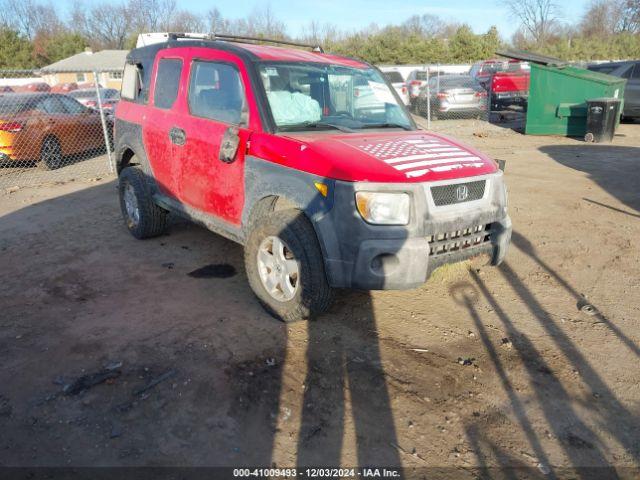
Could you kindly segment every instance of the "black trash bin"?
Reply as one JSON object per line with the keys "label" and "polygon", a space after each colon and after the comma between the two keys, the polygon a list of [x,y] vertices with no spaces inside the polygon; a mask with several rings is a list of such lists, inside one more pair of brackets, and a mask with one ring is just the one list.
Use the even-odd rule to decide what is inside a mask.
{"label": "black trash bin", "polygon": [[621,100],[617,98],[599,98],[595,99],[587,100],[587,126],[586,130],[585,141],[590,142],[612,142],[620,113]]}

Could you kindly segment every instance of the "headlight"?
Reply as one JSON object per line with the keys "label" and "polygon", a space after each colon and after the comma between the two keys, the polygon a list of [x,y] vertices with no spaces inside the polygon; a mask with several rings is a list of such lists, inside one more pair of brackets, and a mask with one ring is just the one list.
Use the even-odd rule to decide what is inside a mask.
{"label": "headlight", "polygon": [[385,193],[363,192],[356,192],[356,203],[358,211],[365,221],[372,224],[387,225],[405,225],[409,223],[410,201],[409,195],[405,193]]}

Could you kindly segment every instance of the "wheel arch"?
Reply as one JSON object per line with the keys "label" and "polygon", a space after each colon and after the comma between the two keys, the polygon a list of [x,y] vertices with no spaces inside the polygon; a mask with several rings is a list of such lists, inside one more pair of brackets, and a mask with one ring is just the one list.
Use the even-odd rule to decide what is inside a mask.
{"label": "wheel arch", "polygon": [[[312,225],[321,248],[324,257],[328,258],[327,253],[337,247],[338,243],[335,233],[332,228],[326,228],[326,223],[323,219],[333,206],[333,193],[335,180],[325,178],[280,165],[255,157],[247,156],[245,167],[245,206],[242,218],[243,235],[246,240],[257,219],[261,216],[277,210],[286,209],[296,209],[301,211]],[[322,195],[316,186],[317,183],[327,185],[327,196]]]}
{"label": "wheel arch", "polygon": [[128,146],[126,146],[122,152],[118,155],[117,162],[117,173],[119,174],[125,168],[131,165],[135,165],[135,163],[132,164],[131,161],[136,154],[133,149]]}

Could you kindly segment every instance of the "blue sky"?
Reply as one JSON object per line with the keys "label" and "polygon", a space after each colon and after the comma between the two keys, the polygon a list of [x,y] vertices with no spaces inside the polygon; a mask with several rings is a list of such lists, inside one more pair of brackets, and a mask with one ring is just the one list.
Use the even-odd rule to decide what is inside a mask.
{"label": "blue sky", "polygon": [[[391,23],[399,23],[411,15],[427,13],[437,15],[444,19],[468,23],[477,32],[483,32],[495,24],[504,37],[509,38],[517,27],[517,22],[510,18],[501,0],[400,0],[272,0],[268,2],[276,16],[287,24],[289,32],[294,35],[299,34],[312,18],[322,23],[329,22],[344,30],[355,30],[363,28],[374,22],[380,25]],[[204,12],[215,5],[226,18],[240,18],[247,15],[253,8],[267,2],[258,0],[221,0],[213,1],[191,0],[178,0],[178,6],[197,12]],[[564,21],[571,22],[578,20],[586,8],[589,0],[563,0],[558,2],[561,6]],[[72,0],[62,0],[66,5],[70,4]]]}

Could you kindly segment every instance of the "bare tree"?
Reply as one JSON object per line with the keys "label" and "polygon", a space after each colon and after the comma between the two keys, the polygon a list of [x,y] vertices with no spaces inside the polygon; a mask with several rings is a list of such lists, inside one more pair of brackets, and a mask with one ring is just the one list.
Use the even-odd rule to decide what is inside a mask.
{"label": "bare tree", "polygon": [[543,45],[551,35],[554,28],[557,24],[559,13],[559,7],[555,0],[505,0],[504,2],[510,14],[515,18],[519,20],[524,30],[534,41],[537,45]]}
{"label": "bare tree", "polygon": [[230,22],[226,19],[224,19],[222,15],[218,9],[214,7],[207,12],[206,16],[208,23],[208,31],[212,33],[230,33]]}
{"label": "bare tree", "polygon": [[22,33],[32,40],[37,34],[52,34],[60,31],[65,28],[54,7],[51,3],[45,3],[32,0],[3,0],[0,4],[0,23],[1,23]]}
{"label": "bare tree", "polygon": [[310,21],[304,29],[304,33],[297,38],[302,42],[313,45],[320,45],[328,49],[330,49],[332,45],[344,39],[344,35],[334,24],[328,23],[320,24],[320,22],[313,20],[315,21]]}
{"label": "bare tree", "polygon": [[262,36],[268,38],[283,39],[287,37],[286,30],[286,25],[281,21],[277,19],[269,3],[253,9],[246,19],[240,19],[230,22],[230,29],[234,33],[255,36]]}
{"label": "bare tree", "polygon": [[71,16],[76,28],[90,40],[92,48],[107,48],[124,49],[130,37],[133,33],[132,24],[129,8],[125,3],[117,4],[107,3],[93,4],[91,8],[85,11],[81,2],[77,2],[73,5]]}
{"label": "bare tree", "polygon": [[185,10],[178,10],[172,17],[167,29],[168,31],[183,32],[191,32],[195,33],[204,32],[206,29],[206,25],[201,16],[195,15],[195,14]]}
{"label": "bare tree", "polygon": [[430,37],[439,36],[443,33],[445,26],[444,22],[437,16],[429,14],[425,14],[421,15],[413,15],[402,24],[402,27],[406,29],[408,33],[417,35]]}
{"label": "bare tree", "polygon": [[145,32],[168,31],[171,24],[175,21],[176,9],[176,0],[129,0],[127,4],[127,8],[129,12],[131,25],[136,32]]}
{"label": "bare tree", "polygon": [[622,9],[622,13],[619,25],[619,31],[634,33],[640,33],[640,0],[619,0]]}

